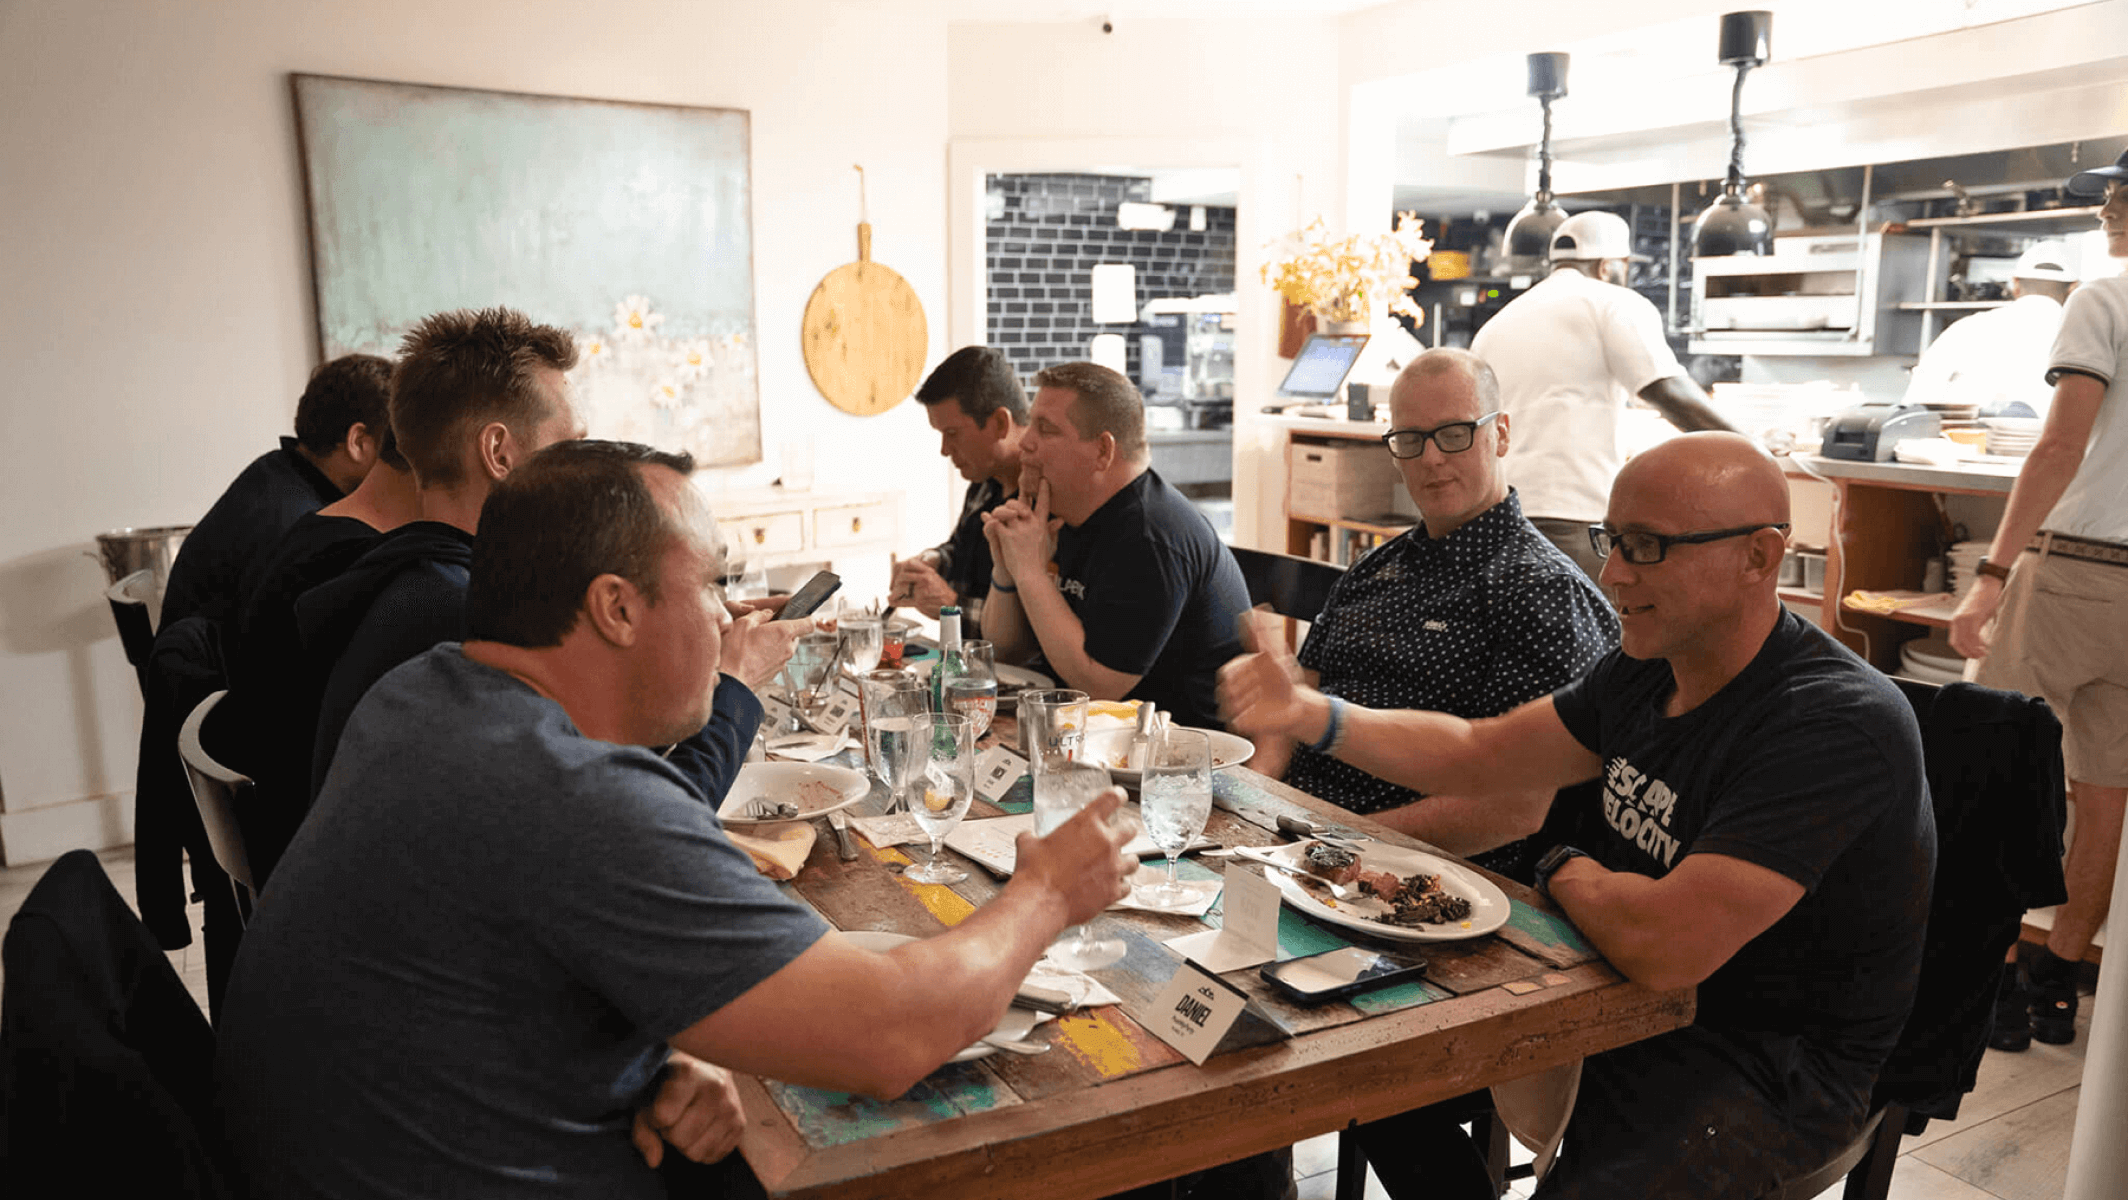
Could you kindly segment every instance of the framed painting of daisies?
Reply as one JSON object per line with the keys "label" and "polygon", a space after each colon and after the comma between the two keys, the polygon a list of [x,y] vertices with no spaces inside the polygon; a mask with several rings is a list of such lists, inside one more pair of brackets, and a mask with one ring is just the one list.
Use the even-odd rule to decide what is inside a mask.
{"label": "framed painting of daisies", "polygon": [[532,95],[298,74],[292,77],[306,190],[321,358],[357,352],[395,356],[401,336],[426,314],[447,309],[505,305],[575,333],[580,360],[570,377],[592,435],[689,450],[706,467],[761,461],[752,258],[749,113],[737,110]]}

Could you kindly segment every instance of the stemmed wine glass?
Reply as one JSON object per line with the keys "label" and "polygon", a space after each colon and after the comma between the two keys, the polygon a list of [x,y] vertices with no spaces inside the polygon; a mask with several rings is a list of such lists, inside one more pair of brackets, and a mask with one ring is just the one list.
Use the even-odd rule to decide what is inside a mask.
{"label": "stemmed wine glass", "polygon": [[1167,876],[1165,882],[1134,888],[1134,898],[1143,905],[1165,908],[1182,907],[1196,897],[1176,881],[1176,861],[1206,826],[1212,806],[1209,736],[1198,730],[1172,729],[1148,748],[1148,762],[1142,767],[1140,793],[1141,808],[1147,836],[1167,854]]}
{"label": "stemmed wine glass", "polygon": [[[961,713],[970,717],[975,727],[975,737],[979,739],[988,729],[994,718],[997,706],[998,681],[994,665],[993,643],[980,639],[963,641],[958,668],[944,678],[943,694],[949,711]],[[947,671],[949,664],[942,663],[935,669]]]}
{"label": "stemmed wine glass", "polygon": [[[1067,761],[1052,763],[1037,770],[1034,779],[1034,811],[1037,835],[1046,837],[1110,787],[1108,772],[1099,766]],[[1061,965],[1076,970],[1090,970],[1110,965],[1124,958],[1127,949],[1120,938],[1096,938],[1088,924],[1069,930],[1050,948],[1049,957]]]}
{"label": "stemmed wine glass", "polygon": [[914,676],[904,671],[874,670],[860,677],[860,693],[869,767],[887,787],[886,813],[896,811],[908,782],[912,761],[910,752],[917,738],[916,722],[928,712],[928,690]]}
{"label": "stemmed wine glass", "polygon": [[907,808],[930,839],[930,861],[905,871],[904,878],[920,883],[948,885],[966,881],[967,873],[940,861],[943,838],[961,822],[973,799],[974,732],[971,718],[957,713],[936,713],[913,719],[914,734],[909,775]]}

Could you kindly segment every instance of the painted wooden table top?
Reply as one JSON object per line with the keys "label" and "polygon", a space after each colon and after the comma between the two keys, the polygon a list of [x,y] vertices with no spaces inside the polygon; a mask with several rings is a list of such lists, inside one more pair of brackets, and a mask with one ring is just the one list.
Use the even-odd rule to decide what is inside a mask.
{"label": "painted wooden table top", "polygon": [[[1511,898],[1511,917],[1496,935],[1416,947],[1429,962],[1427,979],[1310,1007],[1282,1000],[1249,968],[1222,977],[1250,994],[1251,1006],[1218,1053],[1197,1067],[1148,1031],[1154,1000],[1181,962],[1161,941],[1218,923],[1218,907],[1204,918],[1112,909],[1095,922],[1100,934],[1124,938],[1129,955],[1092,975],[1123,1000],[1044,1023],[1030,1036],[1053,1046],[1039,1056],[998,1055],[944,1067],[893,1102],[769,1081],[742,1080],[749,1120],[741,1151],[771,1196],[825,1200],[835,1197],[1099,1197],[1461,1094],[1684,1025],[1694,1012],[1691,991],[1653,993],[1618,976],[1547,901],[1514,882],[1491,876]],[[858,837],[859,859],[843,863],[825,835],[785,891],[839,928],[931,936],[962,920],[1003,886],[979,866],[945,852],[967,870],[966,882],[946,888],[907,881],[900,870],[927,853],[922,847],[880,849]],[[1277,845],[1279,814],[1320,818],[1386,842],[1442,853],[1241,767],[1215,775],[1216,806],[1206,833],[1223,845]],[[1283,905],[1279,925],[1280,959],[1353,945],[1396,947],[1308,919]],[[1001,806],[976,801],[968,821],[1031,809],[1030,782],[1023,777]],[[1186,879],[1259,867],[1237,860],[1189,858],[1180,867]],[[876,784],[864,808],[877,812],[885,790]],[[1009,716],[992,735],[1012,733]]]}

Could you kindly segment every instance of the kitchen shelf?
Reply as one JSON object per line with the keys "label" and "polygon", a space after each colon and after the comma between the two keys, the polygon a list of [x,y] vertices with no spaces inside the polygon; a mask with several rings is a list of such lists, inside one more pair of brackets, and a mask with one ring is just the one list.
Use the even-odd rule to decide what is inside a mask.
{"label": "kitchen shelf", "polygon": [[1922,302],[1901,302],[1894,307],[1906,311],[1934,311],[1949,310],[1974,311],[2007,307],[2013,301],[1926,301]]}
{"label": "kitchen shelf", "polygon": [[1782,586],[1777,589],[1778,596],[1783,602],[1812,606],[1821,606],[1824,600],[1822,592],[1808,590],[1800,587]]}
{"label": "kitchen shelf", "polygon": [[2011,234],[2035,236],[2058,232],[2080,232],[2094,227],[2101,206],[1979,214],[1961,217],[1918,218],[1899,223],[1892,228],[1916,231],[1985,232],[1992,229]]}
{"label": "kitchen shelf", "polygon": [[1300,513],[1289,513],[1289,520],[1314,526],[1344,529],[1367,534],[1385,537],[1397,536],[1413,528],[1416,522],[1408,520],[1389,520],[1377,521],[1317,516]]}

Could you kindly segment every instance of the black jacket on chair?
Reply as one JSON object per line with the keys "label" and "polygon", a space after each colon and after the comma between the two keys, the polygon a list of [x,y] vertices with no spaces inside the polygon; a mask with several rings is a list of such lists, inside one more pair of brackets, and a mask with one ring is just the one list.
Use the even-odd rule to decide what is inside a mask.
{"label": "black jacket on chair", "polygon": [[213,1035],[204,1017],[159,948],[108,880],[94,854],[79,849],[60,858],[35,886],[8,928],[4,943],[5,988],[0,1000],[0,1158],[16,1186],[87,1196],[227,1196],[213,1107]]}
{"label": "black jacket on chair", "polygon": [[2007,951],[2018,936],[2025,910],[2061,902],[2066,896],[2061,864],[2065,801],[2060,725],[2043,700],[1964,683],[1937,686],[1898,680],[1922,728],[1926,768],[1938,832],[1938,863],[1915,1008],[1876,1085],[1874,1102],[1901,1102],[1917,1117],[1954,1119],[1964,1094],[1972,1088],[1992,1022],[1992,1010]]}

